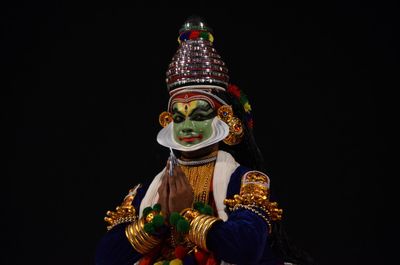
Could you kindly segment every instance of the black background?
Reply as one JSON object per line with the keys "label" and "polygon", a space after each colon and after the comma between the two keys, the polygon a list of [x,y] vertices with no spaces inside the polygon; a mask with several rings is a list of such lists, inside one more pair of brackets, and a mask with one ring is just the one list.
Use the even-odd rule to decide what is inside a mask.
{"label": "black background", "polygon": [[333,2],[324,6],[302,4],[282,8],[231,3],[221,7],[203,2],[171,6],[166,3],[141,5],[132,3],[97,1],[15,1],[3,2],[1,10],[1,62],[4,66],[1,104],[3,140],[7,164],[1,187],[2,233],[1,264],[93,264],[95,246],[107,229],[103,220],[106,210],[114,209],[133,185],[158,173],[169,153],[154,140],[159,130],[158,114],[165,109],[167,98],[164,73],[177,47],[178,29],[189,15],[201,15],[214,30],[214,46],[228,65],[231,80],[248,94],[253,108],[256,139],[265,157],[273,188],[284,211],[284,224],[293,241],[314,256],[319,264],[389,264],[389,246],[385,243],[390,237],[391,227],[384,210],[387,173],[384,158],[388,142],[386,137],[389,90],[397,87],[388,81],[397,70],[397,50],[395,18],[399,15],[394,5],[364,6],[355,1]]}

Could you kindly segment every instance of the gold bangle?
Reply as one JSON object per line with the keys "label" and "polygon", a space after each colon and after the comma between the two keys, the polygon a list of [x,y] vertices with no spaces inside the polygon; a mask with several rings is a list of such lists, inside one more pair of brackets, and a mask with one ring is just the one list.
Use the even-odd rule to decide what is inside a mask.
{"label": "gold bangle", "polygon": [[199,225],[197,226],[196,237],[196,241],[199,246],[204,249],[206,249],[202,246],[204,245],[203,240],[204,242],[203,230],[204,232],[206,227],[207,229],[207,223],[209,223],[210,219],[211,218],[206,217],[201,220],[199,220]]}
{"label": "gold bangle", "polygon": [[139,243],[134,235],[134,230],[133,225],[134,227],[135,223],[132,223],[127,226],[126,226],[125,230],[125,234],[128,239],[128,240],[134,248],[136,250],[140,253],[142,253],[144,251],[143,248],[140,248],[140,244]]}
{"label": "gold bangle", "polygon": [[198,220],[198,224],[196,228],[194,228],[195,230],[195,240],[200,247],[203,248],[202,243],[202,234],[204,230],[204,226],[207,222],[209,219],[207,215],[206,215],[202,218]]}
{"label": "gold bangle", "polygon": [[202,231],[202,227],[205,221],[206,221],[208,216],[206,215],[201,215],[200,217],[196,219],[195,224],[193,228],[193,235],[194,233],[193,239],[196,244],[196,245],[200,246]]}
{"label": "gold bangle", "polygon": [[143,217],[140,221],[139,225],[138,223],[138,228],[137,232],[143,237],[145,242],[149,242],[150,244],[148,245],[157,245],[160,241],[160,240],[153,236],[148,234],[144,229],[144,219]]}
{"label": "gold bangle", "polygon": [[139,237],[136,236],[137,234],[135,227],[136,225],[137,224],[133,223],[127,226],[125,230],[126,235],[129,241],[136,251],[137,251],[142,254],[144,254],[148,252],[149,250],[148,246],[144,245],[139,238]]}
{"label": "gold bangle", "polygon": [[145,232],[143,228],[144,226],[144,220],[140,219],[128,225],[125,229],[125,234],[127,238],[136,251],[137,251],[142,254],[145,254],[149,252],[157,245],[161,242],[161,240],[154,237]]}
{"label": "gold bangle", "polygon": [[206,244],[206,240],[208,232],[214,223],[220,219],[212,217],[211,217],[204,221],[204,222],[200,236],[200,246],[204,249],[208,251],[207,245]]}
{"label": "gold bangle", "polygon": [[143,225],[143,219],[141,219],[137,224],[136,222],[135,228],[136,230],[134,235],[137,235],[137,237],[135,237],[139,243],[140,245],[140,247],[144,248],[146,252],[150,251],[157,243],[157,241],[156,241],[149,236],[144,230]]}
{"label": "gold bangle", "polygon": [[209,219],[204,222],[203,233],[200,242],[202,248],[208,251],[208,249],[206,243],[207,236],[209,231],[214,223],[220,220],[221,219],[211,217]]}
{"label": "gold bangle", "polygon": [[188,238],[191,242],[205,250],[208,251],[206,244],[206,239],[208,232],[214,223],[218,221],[222,221],[221,219],[213,216],[206,215],[200,214],[192,220],[189,231]]}
{"label": "gold bangle", "polygon": [[[143,232],[141,228],[138,223],[137,221],[134,226],[134,231],[135,233],[133,234],[138,240],[139,241],[143,243],[143,246],[147,245],[146,244],[146,239],[144,234],[143,236]],[[139,221],[140,223],[140,220]]]}
{"label": "gold bangle", "polygon": [[[147,253],[149,251],[148,247],[146,247],[139,241],[138,237],[135,236],[133,231],[132,231],[127,235],[128,237],[128,239],[135,250],[142,254],[145,253]],[[132,225],[128,225],[130,230],[134,230],[133,229]]]}
{"label": "gold bangle", "polygon": [[196,233],[198,224],[200,223],[197,221],[203,217],[200,215],[195,218],[194,218],[190,224],[189,232],[188,237],[191,242],[195,243],[197,241],[195,237],[196,237]]}

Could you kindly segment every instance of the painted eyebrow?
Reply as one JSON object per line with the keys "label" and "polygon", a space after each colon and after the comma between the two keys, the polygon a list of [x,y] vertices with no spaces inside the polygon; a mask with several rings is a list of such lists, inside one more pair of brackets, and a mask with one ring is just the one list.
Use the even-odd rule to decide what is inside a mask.
{"label": "painted eyebrow", "polygon": [[[204,107],[204,105],[198,106],[187,115],[190,116],[195,113],[199,111],[208,111],[212,108],[210,104],[206,104]],[[179,114],[183,116],[185,116],[185,114],[184,114],[178,110],[177,106],[175,106],[177,105],[173,106],[172,111],[173,109],[173,114]]]}
{"label": "painted eyebrow", "polygon": [[190,116],[200,111],[204,111],[209,112],[209,110],[212,110],[213,111],[211,106],[209,104],[205,106],[199,106],[194,109],[189,115]]}
{"label": "painted eyebrow", "polygon": [[173,113],[171,114],[179,114],[183,116],[186,116],[176,108],[173,108]]}
{"label": "painted eyebrow", "polygon": [[172,111],[175,112],[179,112],[179,111],[176,105],[175,104],[172,108]]}

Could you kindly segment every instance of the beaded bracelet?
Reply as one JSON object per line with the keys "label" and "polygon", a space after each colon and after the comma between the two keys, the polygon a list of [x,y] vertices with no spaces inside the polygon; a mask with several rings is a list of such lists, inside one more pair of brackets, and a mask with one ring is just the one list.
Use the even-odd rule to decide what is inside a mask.
{"label": "beaded bracelet", "polygon": [[110,221],[111,224],[108,227],[107,225],[107,230],[110,230],[116,226],[123,223],[129,223],[133,222],[137,220],[137,217],[135,215],[132,215],[128,216],[122,217],[112,220],[111,218],[109,219],[106,217],[105,221]]}

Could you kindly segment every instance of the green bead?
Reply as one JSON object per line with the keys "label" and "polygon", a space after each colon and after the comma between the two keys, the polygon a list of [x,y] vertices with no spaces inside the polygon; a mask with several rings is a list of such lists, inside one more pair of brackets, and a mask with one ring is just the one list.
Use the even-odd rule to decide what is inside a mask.
{"label": "green bead", "polygon": [[143,211],[143,216],[145,216],[145,217],[152,211],[153,211],[152,207],[146,207]]}
{"label": "green bead", "polygon": [[189,230],[189,226],[190,228],[189,222],[185,219],[184,218],[180,219],[177,223],[177,231],[183,233],[187,233]]}
{"label": "green bead", "polygon": [[199,210],[204,207],[204,203],[200,202],[195,202],[193,205],[194,209],[201,211]]}
{"label": "green bead", "polygon": [[248,99],[246,95],[242,94],[241,95],[241,96],[239,100],[243,106],[246,102],[248,102]]}
{"label": "green bead", "polygon": [[164,217],[160,215],[155,215],[152,221],[153,224],[155,228],[159,228],[160,227],[164,224]]}
{"label": "green bead", "polygon": [[209,39],[209,35],[208,32],[201,32],[200,35],[201,38],[207,40]]}
{"label": "green bead", "polygon": [[203,214],[209,215],[213,215],[213,210],[211,206],[207,205],[205,205],[201,210],[200,212]]}
{"label": "green bead", "polygon": [[153,224],[151,223],[146,223],[144,226],[144,228],[145,232],[151,234],[155,233],[155,228]]}
{"label": "green bead", "polygon": [[153,210],[154,210],[158,212],[162,211],[161,210],[161,204],[158,203],[153,206]]}
{"label": "green bead", "polygon": [[176,226],[178,222],[181,218],[184,218],[177,212],[172,212],[170,215],[169,221],[171,225]]}

